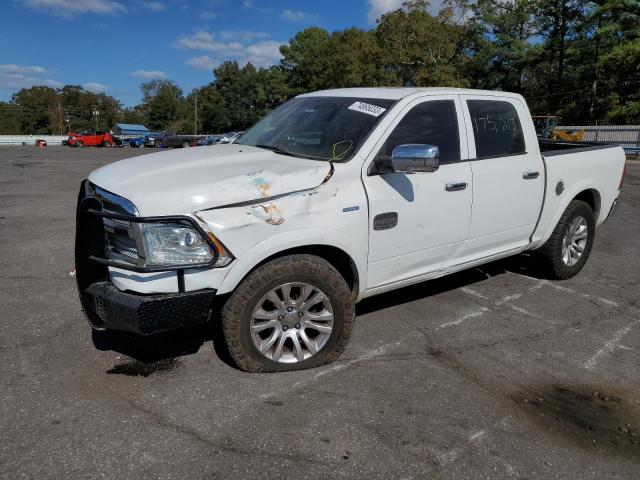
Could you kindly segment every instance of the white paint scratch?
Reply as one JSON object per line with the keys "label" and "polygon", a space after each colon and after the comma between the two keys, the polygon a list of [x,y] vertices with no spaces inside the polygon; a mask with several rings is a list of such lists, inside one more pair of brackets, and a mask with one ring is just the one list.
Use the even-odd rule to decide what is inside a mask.
{"label": "white paint scratch", "polygon": [[472,312],[454,321],[444,323],[437,328],[437,330],[447,327],[451,326],[458,325],[470,319],[475,318],[481,316],[489,310],[488,308],[484,307],[479,310]]}
{"label": "white paint scratch", "polygon": [[[290,389],[295,389],[314,382],[321,377],[343,370],[358,362],[368,360],[384,354],[391,349],[402,344],[410,336],[406,336],[398,341],[392,342],[381,346],[375,349],[369,351],[362,355],[340,363],[334,363],[330,366],[322,370],[318,371],[315,375],[307,376],[304,379],[292,384]],[[260,399],[264,400],[275,397],[277,394],[270,393],[260,395]]]}
{"label": "white paint scratch", "polygon": [[457,460],[461,455],[463,453],[461,449],[456,448],[442,454],[437,457],[437,462],[441,465],[445,465],[453,462]]}
{"label": "white paint scratch", "polygon": [[490,298],[474,290],[467,287],[463,287],[462,289],[461,287],[461,291],[475,297],[485,299],[486,299]]}
{"label": "white paint scratch", "polygon": [[604,298],[598,297],[598,300],[601,302],[611,306],[618,307],[619,305],[617,302],[610,300]]}
{"label": "white paint scratch", "polygon": [[531,291],[535,291],[540,289],[545,286],[549,282],[545,280],[541,280],[532,287],[531,287],[527,290]]}
{"label": "white paint scratch", "polygon": [[630,324],[618,330],[612,339],[605,343],[603,347],[584,364],[585,369],[589,369],[594,368],[599,359],[605,355],[610,354],[617,348],[621,348],[625,349],[628,347],[624,347],[618,342],[631,331],[634,326],[640,324],[640,320],[636,320]]}
{"label": "white paint scratch", "polygon": [[522,314],[528,316],[538,319],[541,319],[541,317],[537,315],[522,308],[513,305],[509,305],[510,308],[514,311]]}
{"label": "white paint scratch", "polygon": [[496,305],[501,305],[505,303],[512,301],[510,300],[515,300],[521,297],[523,295],[519,293],[515,293],[517,294],[509,295],[500,300],[495,302]]}
{"label": "white paint scratch", "polygon": [[469,441],[474,441],[483,437],[486,435],[486,431],[485,430],[481,430],[474,433],[469,437]]}

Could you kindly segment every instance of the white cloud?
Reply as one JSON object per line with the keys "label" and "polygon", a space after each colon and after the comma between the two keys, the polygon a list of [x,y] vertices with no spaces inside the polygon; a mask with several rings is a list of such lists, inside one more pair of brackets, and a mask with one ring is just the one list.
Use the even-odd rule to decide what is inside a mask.
{"label": "white cloud", "polygon": [[109,14],[127,11],[125,5],[117,1],[111,0],[21,0],[24,6],[35,10],[42,11],[66,18],[71,18],[79,14],[86,13]]}
{"label": "white cloud", "polygon": [[149,79],[165,79],[167,76],[165,72],[157,70],[147,70],[141,69],[130,73],[129,75],[136,78]]}
{"label": "white cloud", "polygon": [[204,20],[212,20],[216,18],[217,16],[215,12],[209,11],[204,11],[200,14],[200,18]]}
{"label": "white cloud", "polygon": [[228,43],[217,41],[211,33],[205,31],[201,31],[191,35],[180,37],[173,45],[179,48],[190,50],[197,50],[220,53],[218,52],[234,51],[242,50],[242,45],[238,42],[232,42]]}
{"label": "white cloud", "polygon": [[88,82],[82,85],[83,89],[94,93],[101,93],[107,90],[108,87],[106,85],[96,82]]}
{"label": "white cloud", "polygon": [[269,66],[278,62],[282,57],[279,48],[283,43],[275,41],[264,41],[248,46],[246,49],[246,60],[257,66]]}
{"label": "white cloud", "polygon": [[299,22],[311,20],[315,17],[312,15],[304,12],[286,9],[281,12],[280,17],[290,22]]}
{"label": "white cloud", "polygon": [[245,9],[249,9],[253,8],[254,4],[253,0],[243,0],[243,8]]}
{"label": "white cloud", "polygon": [[403,0],[368,0],[369,5],[368,18],[369,23],[375,23],[378,18],[384,14],[390,11],[398,9],[402,6]]}
{"label": "white cloud", "polygon": [[27,88],[38,85],[43,86],[48,86],[54,88],[61,88],[63,84],[55,80],[41,77],[46,73],[46,68],[35,65],[0,64],[0,90],[12,92],[19,90],[23,88]]}
{"label": "white cloud", "polygon": [[141,5],[145,8],[152,11],[159,12],[166,10],[166,6],[161,2],[157,1],[143,1],[142,0]]}
{"label": "white cloud", "polygon": [[220,64],[220,61],[213,58],[207,55],[192,57],[185,62],[186,64],[203,70],[210,71],[212,70]]}
{"label": "white cloud", "polygon": [[49,79],[38,78],[31,76],[18,73],[0,73],[0,91],[8,91],[13,92],[24,88],[28,88],[34,86],[47,86],[53,88],[62,88],[63,84],[55,80]]}
{"label": "white cloud", "polygon": [[[405,0],[368,0],[369,8],[368,15],[367,15],[369,23],[374,24],[379,17],[388,12],[401,8]],[[437,14],[442,8],[442,0],[435,0],[430,2],[426,10],[433,15]]]}
{"label": "white cloud", "polygon": [[232,40],[238,42],[249,42],[255,39],[265,38],[269,37],[269,34],[264,32],[257,32],[245,30],[238,31],[222,31],[218,32],[219,37],[223,40],[227,41]]}
{"label": "white cloud", "polygon": [[45,69],[40,66],[27,66],[11,64],[2,64],[0,67],[0,73],[21,74],[37,74],[44,73]]}
{"label": "white cloud", "polygon": [[242,64],[249,62],[256,66],[266,67],[277,63],[281,57],[279,49],[283,42],[269,40],[253,41],[258,39],[268,37],[267,33],[247,31],[224,31],[213,33],[205,31],[200,31],[190,35],[183,36],[173,43],[173,46],[181,49],[207,52],[208,55],[193,57],[185,62],[186,64],[197,68],[209,70],[218,65],[224,60],[235,60]]}

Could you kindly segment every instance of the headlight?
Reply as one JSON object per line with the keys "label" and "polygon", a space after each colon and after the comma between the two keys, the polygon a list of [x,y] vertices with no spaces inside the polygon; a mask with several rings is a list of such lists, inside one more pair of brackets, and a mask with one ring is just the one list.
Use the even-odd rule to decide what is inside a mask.
{"label": "headlight", "polygon": [[165,266],[199,264],[207,264],[213,260],[214,254],[211,247],[195,228],[177,224],[149,224],[141,224],[146,257],[146,266]]}
{"label": "headlight", "polygon": [[196,228],[180,224],[142,223],[141,227],[147,266],[201,265],[210,263],[217,252],[217,259],[213,267],[221,267],[229,264],[233,257],[213,235],[209,234],[209,243]]}

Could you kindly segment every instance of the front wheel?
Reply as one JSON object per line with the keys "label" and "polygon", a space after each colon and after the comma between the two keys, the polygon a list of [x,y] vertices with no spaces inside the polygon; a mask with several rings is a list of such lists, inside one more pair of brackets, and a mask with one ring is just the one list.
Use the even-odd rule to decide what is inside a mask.
{"label": "front wheel", "polygon": [[594,213],[590,205],[580,200],[572,200],[564,212],[549,239],[540,250],[548,265],[551,275],[557,279],[568,279],[580,272],[589,257],[593,243],[595,231],[595,224]]}
{"label": "front wheel", "polygon": [[240,284],[224,305],[221,314],[225,342],[232,358],[240,369],[251,372],[273,372],[306,369],[332,362],[337,359],[347,346],[355,320],[355,309],[350,289],[345,280],[335,268],[324,259],[311,255],[290,255],[269,262],[256,269]]}
{"label": "front wheel", "polygon": [[182,148],[187,148],[191,147],[191,143],[186,141],[182,143]]}

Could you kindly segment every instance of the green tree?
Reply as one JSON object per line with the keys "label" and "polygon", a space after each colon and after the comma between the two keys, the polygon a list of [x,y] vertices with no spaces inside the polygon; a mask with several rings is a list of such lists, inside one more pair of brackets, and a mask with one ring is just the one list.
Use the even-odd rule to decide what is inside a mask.
{"label": "green tree", "polygon": [[404,3],[402,8],[382,16],[377,26],[375,34],[383,54],[382,61],[385,69],[389,74],[387,78],[390,84],[401,86],[449,86],[460,87],[467,86],[468,82],[462,73],[462,65],[466,61],[465,52],[470,35],[469,29],[464,25],[453,22],[451,10],[447,9],[436,18],[425,11],[429,2],[416,0]]}
{"label": "green tree", "polygon": [[312,27],[299,32],[290,40],[288,45],[281,46],[280,51],[283,57],[280,64],[287,74],[291,87],[296,93],[324,89],[331,85],[330,68],[333,62],[330,36],[326,30],[316,27]]}
{"label": "green tree", "polygon": [[176,129],[182,122],[186,112],[187,106],[182,91],[174,81],[164,80],[152,80],[141,85],[141,89],[143,94],[143,107],[140,109],[145,112],[147,126],[152,130]]}
{"label": "green tree", "polygon": [[44,86],[35,86],[30,88],[26,88],[21,90],[12,96],[11,104],[18,107],[20,113],[19,122],[20,133],[33,134],[51,134],[50,117],[58,98],[55,89]]}
{"label": "green tree", "polygon": [[474,35],[473,49],[474,53],[468,65],[475,86],[479,88],[508,90],[522,93],[530,68],[534,62],[535,52],[533,41],[537,32],[537,24],[535,14],[535,0],[479,0],[472,8],[474,16],[470,22]]}

